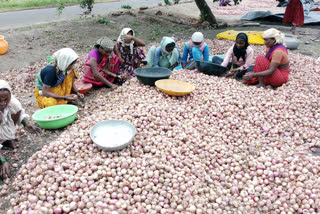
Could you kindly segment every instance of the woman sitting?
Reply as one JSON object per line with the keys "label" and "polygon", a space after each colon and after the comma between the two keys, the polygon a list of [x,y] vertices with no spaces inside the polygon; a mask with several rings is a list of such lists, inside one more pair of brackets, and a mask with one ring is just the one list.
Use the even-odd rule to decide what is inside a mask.
{"label": "woman sitting", "polygon": [[96,86],[103,86],[105,85],[113,89],[119,87],[113,83],[116,78],[119,78],[118,74],[120,61],[119,57],[112,52],[114,47],[114,43],[110,38],[104,37],[98,40],[95,45],[93,50],[89,53],[88,58],[84,67],[84,71],[85,75],[83,78],[83,83],[91,83]]}
{"label": "woman sitting", "polygon": [[[52,64],[45,67],[38,73],[36,81],[36,85],[34,94],[38,108],[44,108],[56,105],[67,104],[68,102],[75,103],[79,98],[83,98],[83,95],[79,93],[75,87],[74,82],[74,78],[78,74],[74,71],[73,67],[77,60],[78,56],[72,49],[68,48],[63,48],[54,53],[52,57]],[[71,94],[71,90],[75,93],[76,94]]]}
{"label": "woman sitting", "polygon": [[145,45],[144,41],[135,37],[134,34],[133,30],[129,28],[124,28],[121,32],[115,46],[115,52],[119,58],[121,62],[120,66],[119,67],[119,75],[123,76],[123,81],[127,78],[129,79],[133,77],[134,77],[134,70],[141,67],[141,62],[145,57],[144,53],[142,49],[137,47],[141,47],[145,46]]}
{"label": "woman sitting", "polygon": [[16,147],[14,141],[16,138],[16,125],[24,125],[25,129],[31,132],[35,133],[40,131],[40,128],[34,126],[29,123],[27,119],[28,115],[27,115],[22,107],[20,102],[13,96],[11,92],[11,88],[7,82],[3,80],[0,80],[0,125],[1,123],[0,130],[0,177],[4,178],[8,177],[10,168],[8,163],[1,151],[2,146],[7,146],[13,149],[17,148]]}
{"label": "woman sitting", "polygon": [[[215,56],[212,58],[212,62],[228,68],[229,71],[232,67],[233,68],[232,70],[228,72],[226,76],[230,76],[234,75],[238,79],[242,78],[245,73],[253,70],[253,65],[252,67],[253,59],[253,55],[254,51],[253,50],[250,46],[248,42],[248,36],[244,33],[239,33],[236,38],[235,44],[231,47],[229,49],[227,53],[226,52],[226,56],[223,60],[221,57]],[[230,61],[231,58],[231,63]]]}
{"label": "woman sitting", "polygon": [[266,56],[257,56],[253,72],[249,72],[243,77],[245,83],[250,84],[256,84],[258,83],[257,87],[263,87],[269,85],[275,87],[280,86],[288,81],[288,76],[290,71],[289,67],[288,52],[286,48],[283,45],[284,34],[277,30],[273,28],[265,31],[263,35],[264,40],[266,47]]}
{"label": "woman sitting", "polygon": [[152,46],[150,49],[147,55],[146,60],[149,67],[162,67],[167,68],[171,70],[179,64],[181,59],[181,55],[179,50],[176,45],[173,39],[168,37],[163,37],[162,41],[161,42],[159,47]]}
{"label": "woman sitting", "polygon": [[189,69],[197,68],[199,64],[194,62],[196,61],[201,61],[201,57],[205,62],[209,61],[209,47],[204,41],[204,37],[202,33],[200,32],[194,32],[190,40],[184,44],[184,47],[182,59],[182,68],[185,69],[187,64],[190,64]]}

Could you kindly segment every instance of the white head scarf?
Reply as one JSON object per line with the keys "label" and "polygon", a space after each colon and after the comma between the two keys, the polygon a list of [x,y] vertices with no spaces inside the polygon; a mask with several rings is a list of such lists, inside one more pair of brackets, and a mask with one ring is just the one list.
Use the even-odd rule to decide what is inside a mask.
{"label": "white head scarf", "polygon": [[284,34],[280,31],[274,28],[271,28],[269,29],[265,31],[264,30],[263,37],[264,39],[273,38],[275,39],[277,45],[278,44],[284,44]]}
{"label": "white head scarf", "polygon": [[11,97],[10,101],[8,105],[8,107],[10,114],[15,114],[19,111],[21,111],[19,121],[18,119],[18,124],[21,124],[22,120],[29,117],[30,116],[26,114],[24,109],[23,109],[21,104],[15,97],[12,93],[12,89],[7,81],[3,80],[0,80],[0,89],[6,89],[10,91]]}
{"label": "white head scarf", "polygon": [[11,93],[11,88],[8,82],[4,80],[0,80],[0,89],[6,89],[10,91]]}
{"label": "white head scarf", "polygon": [[64,48],[55,52],[52,57],[53,57],[53,59],[56,63],[59,70],[63,72],[65,73],[63,74],[68,74],[72,71],[71,70],[67,71],[66,70],[70,64],[74,62],[79,56],[70,48]]}
{"label": "white head scarf", "polygon": [[195,32],[194,34],[193,32],[192,38],[191,38],[193,42],[202,42],[204,39],[204,37],[202,33],[200,32]]}
{"label": "white head scarf", "polygon": [[166,46],[171,43],[175,43],[174,39],[169,37],[163,37],[161,43],[160,43],[162,55],[167,56],[165,55],[171,54],[166,50]]}
{"label": "white head scarf", "polygon": [[124,48],[126,46],[130,46],[131,55],[132,54],[133,54],[134,43],[133,39],[130,43],[125,43],[124,39],[122,37],[123,35],[127,35],[131,30],[133,32],[133,36],[135,35],[133,30],[130,28],[123,28],[118,38],[117,42],[120,42]]}

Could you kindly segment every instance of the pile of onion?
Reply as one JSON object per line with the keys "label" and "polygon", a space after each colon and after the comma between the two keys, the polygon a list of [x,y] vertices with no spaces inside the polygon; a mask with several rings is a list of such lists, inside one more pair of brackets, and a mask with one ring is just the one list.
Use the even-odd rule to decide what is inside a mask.
{"label": "pile of onion", "polygon": [[[134,78],[112,92],[106,94],[98,92],[95,102],[87,103],[85,108],[87,112],[78,120],[67,128],[56,141],[49,144],[30,158],[27,164],[23,165],[13,184],[17,195],[11,199],[11,208],[8,213],[154,213],[320,213],[320,157],[313,155],[310,147],[320,145],[320,64],[311,58],[291,53],[292,70],[288,83],[276,89],[249,87],[235,80],[210,76],[185,70],[176,70],[170,78],[186,81],[196,86],[196,90],[192,94],[182,97],[172,97],[161,92],[154,87],[142,85]],[[131,122],[138,130],[132,145],[120,152],[103,152],[94,145],[89,136],[89,129],[100,120],[121,119]]]}

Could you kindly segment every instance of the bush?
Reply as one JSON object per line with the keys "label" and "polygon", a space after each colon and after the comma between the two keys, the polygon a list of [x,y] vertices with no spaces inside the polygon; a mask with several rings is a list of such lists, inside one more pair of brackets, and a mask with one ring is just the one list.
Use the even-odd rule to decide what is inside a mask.
{"label": "bush", "polygon": [[106,25],[110,24],[109,23],[109,21],[104,17],[99,19],[98,18],[98,23]]}
{"label": "bush", "polygon": [[126,9],[130,9],[133,8],[129,5],[122,5],[121,8]]}

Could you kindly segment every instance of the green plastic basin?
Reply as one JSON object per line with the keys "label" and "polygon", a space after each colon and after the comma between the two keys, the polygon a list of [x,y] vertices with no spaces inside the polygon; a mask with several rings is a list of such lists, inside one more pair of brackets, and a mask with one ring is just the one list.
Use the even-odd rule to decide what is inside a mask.
{"label": "green plastic basin", "polygon": [[[64,127],[72,123],[75,119],[76,115],[78,111],[78,107],[73,105],[58,105],[56,106],[48,107],[40,110],[36,112],[32,115],[32,119],[42,128],[47,129],[56,129]],[[54,117],[61,116],[63,116],[62,117],[55,119],[47,119],[48,116]]]}

